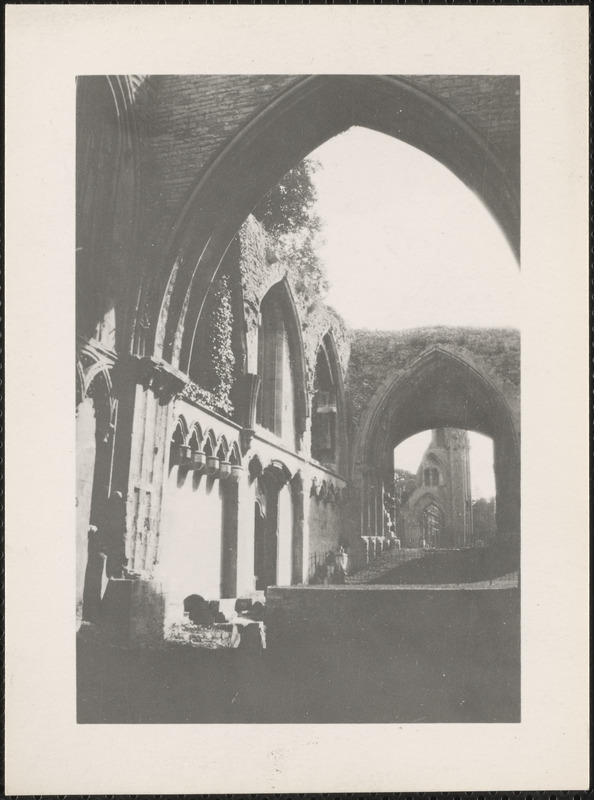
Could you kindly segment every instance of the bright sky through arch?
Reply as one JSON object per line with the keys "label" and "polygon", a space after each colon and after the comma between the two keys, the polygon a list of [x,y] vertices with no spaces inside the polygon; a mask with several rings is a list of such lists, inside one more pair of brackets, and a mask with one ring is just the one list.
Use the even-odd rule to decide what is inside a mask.
{"label": "bright sky through arch", "polygon": [[519,327],[519,270],[508,242],[489,210],[453,173],[428,155],[394,138],[356,126],[322,145],[310,155],[323,163],[314,180],[318,193],[318,211],[324,222],[324,243],[319,250],[332,286],[327,299],[353,328],[392,330],[437,325],[491,327]]}
{"label": "bright sky through arch", "polygon": [[[495,490],[493,440],[489,437],[469,430],[468,435],[470,450],[471,493],[472,499],[484,498],[489,499],[495,497]],[[423,431],[403,441],[394,451],[394,466],[416,474],[423,455],[431,440],[431,431]]]}

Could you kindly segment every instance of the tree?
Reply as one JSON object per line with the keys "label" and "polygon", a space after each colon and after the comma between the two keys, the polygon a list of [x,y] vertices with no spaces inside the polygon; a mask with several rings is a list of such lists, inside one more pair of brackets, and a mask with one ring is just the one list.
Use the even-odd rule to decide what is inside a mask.
{"label": "tree", "polygon": [[269,232],[275,235],[295,233],[305,228],[314,231],[319,231],[321,227],[321,221],[315,210],[317,194],[312,178],[321,166],[319,161],[306,158],[300,162],[297,166],[285,174],[279,183],[269,191],[254,211],[254,215],[266,228]]}
{"label": "tree", "polygon": [[295,287],[307,306],[324,297],[328,290],[328,283],[324,269],[318,254],[322,222],[316,210],[317,194],[312,178],[321,166],[319,160],[305,159],[288,172],[281,180],[263,199],[254,211],[254,215],[274,238],[278,256],[288,264]]}

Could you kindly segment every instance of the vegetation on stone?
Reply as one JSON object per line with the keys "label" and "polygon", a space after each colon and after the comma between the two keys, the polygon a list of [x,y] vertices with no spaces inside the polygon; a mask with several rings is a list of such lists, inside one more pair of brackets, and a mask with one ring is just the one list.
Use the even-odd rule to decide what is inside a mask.
{"label": "vegetation on stone", "polygon": [[320,162],[313,159],[304,159],[294,169],[290,170],[266,196],[255,210],[254,215],[272,236],[279,258],[287,264],[298,292],[312,305],[316,299],[325,297],[329,287],[324,268],[317,252],[322,225],[322,221],[316,210],[317,193],[313,181],[313,176],[320,167]]}

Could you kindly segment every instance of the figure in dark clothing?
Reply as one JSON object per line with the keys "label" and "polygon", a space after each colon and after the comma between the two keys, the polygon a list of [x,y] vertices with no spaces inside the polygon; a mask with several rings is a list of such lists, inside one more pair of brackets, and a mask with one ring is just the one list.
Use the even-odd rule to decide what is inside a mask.
{"label": "figure in dark clothing", "polygon": [[127,574],[127,561],[125,549],[126,543],[126,504],[121,492],[117,491],[110,496],[107,512],[107,521],[105,533],[105,541],[107,554],[106,573],[108,578],[124,578]]}

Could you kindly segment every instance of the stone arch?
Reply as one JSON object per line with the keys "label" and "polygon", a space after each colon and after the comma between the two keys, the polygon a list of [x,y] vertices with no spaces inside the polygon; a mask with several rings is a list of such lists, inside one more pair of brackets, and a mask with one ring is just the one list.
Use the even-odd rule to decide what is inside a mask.
{"label": "stone arch", "polygon": [[316,458],[315,423],[315,410],[316,398],[313,393],[316,389],[316,378],[318,371],[318,363],[322,353],[330,375],[333,400],[336,405],[336,411],[334,423],[334,451],[331,463],[339,473],[346,471],[348,462],[347,442],[346,403],[344,383],[335,341],[331,329],[328,329],[321,339],[316,353],[314,366],[315,372],[311,401],[312,405],[312,457]]}
{"label": "stone arch", "polygon": [[201,428],[198,422],[195,422],[192,426],[188,440],[188,444],[192,447],[192,442],[194,439],[196,446],[194,449],[201,451],[202,447],[203,437]]}
{"label": "stone arch", "polygon": [[229,449],[229,460],[232,465],[242,466],[242,458],[240,449],[237,442],[234,441]]}
{"label": "stone arch", "polygon": [[213,277],[240,226],[265,193],[281,179],[284,174],[318,146],[354,125],[366,127],[395,137],[423,151],[446,166],[480,197],[502,228],[517,256],[520,248],[520,206],[518,186],[487,141],[455,111],[432,95],[405,79],[389,76],[326,76],[299,78],[263,108],[228,141],[203,171],[174,225],[165,248],[165,263],[170,264],[163,283],[155,283],[144,301],[152,318],[158,321],[152,348],[156,355],[176,364],[188,308],[193,308],[192,318],[197,319]]}
{"label": "stone arch", "polygon": [[293,295],[286,277],[271,287],[262,299],[260,305],[260,311],[262,319],[258,336],[258,373],[262,379],[258,401],[257,417],[260,421],[264,417],[263,408],[265,402],[282,403],[282,397],[273,397],[269,397],[262,370],[270,369],[271,360],[263,350],[267,345],[267,325],[272,325],[271,332],[275,335],[281,332],[281,328],[286,331],[288,339],[291,378],[293,382],[293,390],[295,445],[299,448],[306,425],[306,419],[308,415],[308,403],[306,383],[306,369],[305,352],[299,316]]}
{"label": "stone arch", "polygon": [[[424,546],[429,547],[436,547],[443,546],[442,536],[444,532],[443,528],[446,518],[445,511],[442,504],[439,501],[432,493],[425,493],[418,501],[413,512],[418,527],[423,539]],[[439,530],[428,536],[425,527],[427,512],[435,508],[439,514]]]}
{"label": "stone arch", "polygon": [[[353,472],[355,479],[362,487],[363,495],[369,494],[365,484],[372,483],[375,492],[382,476],[391,473],[393,449],[402,441],[420,431],[443,427],[449,427],[475,431],[486,434],[493,439],[495,452],[495,472],[497,499],[497,527],[500,534],[519,536],[520,518],[520,433],[504,395],[482,371],[461,356],[439,347],[434,347],[424,353],[403,373],[398,374],[387,386],[377,392],[369,407],[362,424],[357,443]],[[377,503],[377,498],[368,498],[363,503]]]}
{"label": "stone arch", "polygon": [[208,455],[216,455],[218,447],[217,439],[212,429],[208,429],[205,433],[203,439],[203,451]]}
{"label": "stone arch", "polygon": [[216,452],[221,461],[227,461],[230,449],[227,439],[223,433],[220,437],[217,443],[217,448]]}
{"label": "stone arch", "polygon": [[188,425],[183,414],[180,414],[176,419],[172,436],[172,440],[176,444],[185,445],[188,439],[189,431]]}
{"label": "stone arch", "polygon": [[278,459],[272,459],[264,470],[264,473],[271,476],[281,487],[290,482],[293,476],[290,470],[284,462]]}

